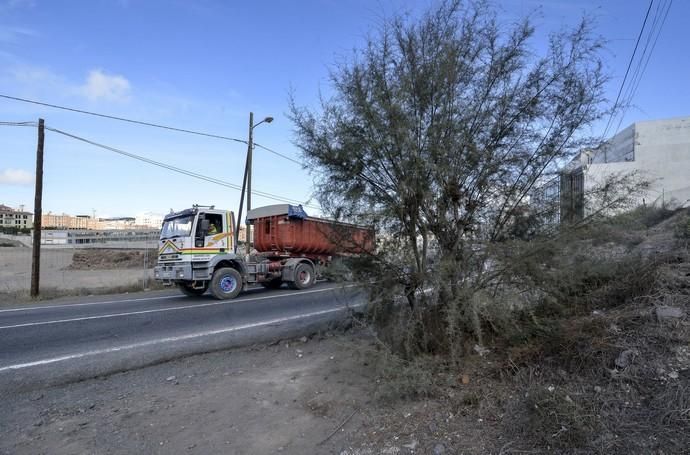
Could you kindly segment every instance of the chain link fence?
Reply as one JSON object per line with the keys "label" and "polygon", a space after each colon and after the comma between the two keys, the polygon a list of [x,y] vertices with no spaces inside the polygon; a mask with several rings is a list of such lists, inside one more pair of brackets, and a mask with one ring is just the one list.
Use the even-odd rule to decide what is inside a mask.
{"label": "chain link fence", "polygon": [[[40,293],[42,298],[72,295],[148,290],[157,285],[153,278],[153,268],[156,264],[159,231],[44,231],[42,239],[40,273]],[[31,265],[32,259],[31,236],[15,236],[0,234],[0,299],[28,297],[31,283]]]}

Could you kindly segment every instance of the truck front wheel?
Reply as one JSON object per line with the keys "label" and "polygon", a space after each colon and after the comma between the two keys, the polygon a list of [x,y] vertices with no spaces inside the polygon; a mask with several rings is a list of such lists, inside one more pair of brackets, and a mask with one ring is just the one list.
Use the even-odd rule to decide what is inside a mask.
{"label": "truck front wheel", "polygon": [[315,280],[315,275],[314,270],[312,266],[306,263],[299,263],[295,268],[294,282],[288,282],[290,288],[295,289],[306,289],[310,287],[314,284]]}
{"label": "truck front wheel", "polygon": [[235,298],[242,291],[242,278],[239,272],[232,268],[225,267],[219,269],[214,272],[210,285],[211,292],[215,298],[222,300]]}

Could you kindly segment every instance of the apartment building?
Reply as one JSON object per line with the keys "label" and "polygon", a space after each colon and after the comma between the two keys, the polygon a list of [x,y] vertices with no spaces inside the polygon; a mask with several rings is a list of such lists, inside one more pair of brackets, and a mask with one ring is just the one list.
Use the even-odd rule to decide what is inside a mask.
{"label": "apartment building", "polygon": [[6,228],[29,229],[33,228],[33,214],[23,210],[23,206],[17,209],[4,205],[0,204],[0,227]]}

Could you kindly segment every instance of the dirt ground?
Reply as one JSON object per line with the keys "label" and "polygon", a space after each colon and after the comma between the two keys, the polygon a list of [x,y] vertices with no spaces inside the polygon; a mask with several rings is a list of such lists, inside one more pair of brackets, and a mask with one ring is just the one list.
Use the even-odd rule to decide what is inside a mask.
{"label": "dirt ground", "polygon": [[378,381],[367,354],[374,345],[363,331],[337,335],[320,335],[276,344],[200,355],[137,370],[60,386],[2,397],[0,454],[73,454],[80,453],[113,454],[148,453],[227,454],[317,454],[488,453],[484,442],[492,433],[471,405],[455,414],[437,402],[415,401],[386,405],[376,398]]}
{"label": "dirt ground", "polygon": [[[142,290],[143,280],[147,276],[147,285],[151,287],[153,275],[152,268],[155,264],[156,256],[149,256],[148,268],[144,268],[143,255],[141,251],[116,250],[75,250],[70,248],[60,249],[44,248],[41,252],[41,288],[47,298],[63,294],[67,291],[78,291],[75,295],[87,290],[109,290],[131,288],[130,290]],[[23,247],[2,247],[0,251],[0,298],[21,297],[23,292],[29,293],[31,274],[31,248]]]}

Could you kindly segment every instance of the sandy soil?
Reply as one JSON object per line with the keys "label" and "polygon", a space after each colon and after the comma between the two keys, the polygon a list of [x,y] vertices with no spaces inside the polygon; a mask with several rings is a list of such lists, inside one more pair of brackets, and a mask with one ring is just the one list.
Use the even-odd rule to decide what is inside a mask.
{"label": "sandy soil", "polygon": [[436,401],[397,402],[387,405],[376,398],[378,383],[369,355],[374,344],[362,330],[338,335],[327,334],[264,346],[238,349],[190,357],[142,369],[55,387],[2,397],[0,454],[129,454],[133,453],[184,454],[328,454],[489,453],[486,444],[493,433],[471,405],[464,409],[450,409]]}
{"label": "sandy soil", "polygon": [[[151,281],[153,274],[151,268],[144,270],[142,260],[140,266],[132,268],[131,260],[122,264],[114,260],[126,252],[114,250],[105,250],[104,254],[112,258],[109,269],[101,260],[97,269],[77,270],[72,270],[74,249],[43,249],[41,253],[41,288],[45,290],[64,290],[114,288],[131,286],[135,287],[141,284],[145,273]],[[30,289],[31,269],[31,249],[23,247],[2,247],[0,251],[0,293],[13,293]],[[151,259],[150,267],[154,267],[155,257]],[[136,251],[137,256],[141,252]]]}
{"label": "sandy soil", "polygon": [[[373,379],[360,369],[359,355],[344,343],[351,341],[329,337],[256,348],[235,350],[192,357],[143,369],[40,391],[31,391],[18,396],[4,397],[0,424],[3,436],[0,440],[0,454],[143,453],[181,453],[200,454],[223,453],[245,454],[284,453],[332,453],[342,443],[345,432],[340,432],[321,443],[354,410],[367,405],[371,397]],[[347,433],[361,425],[361,416],[354,415],[344,427]]]}

